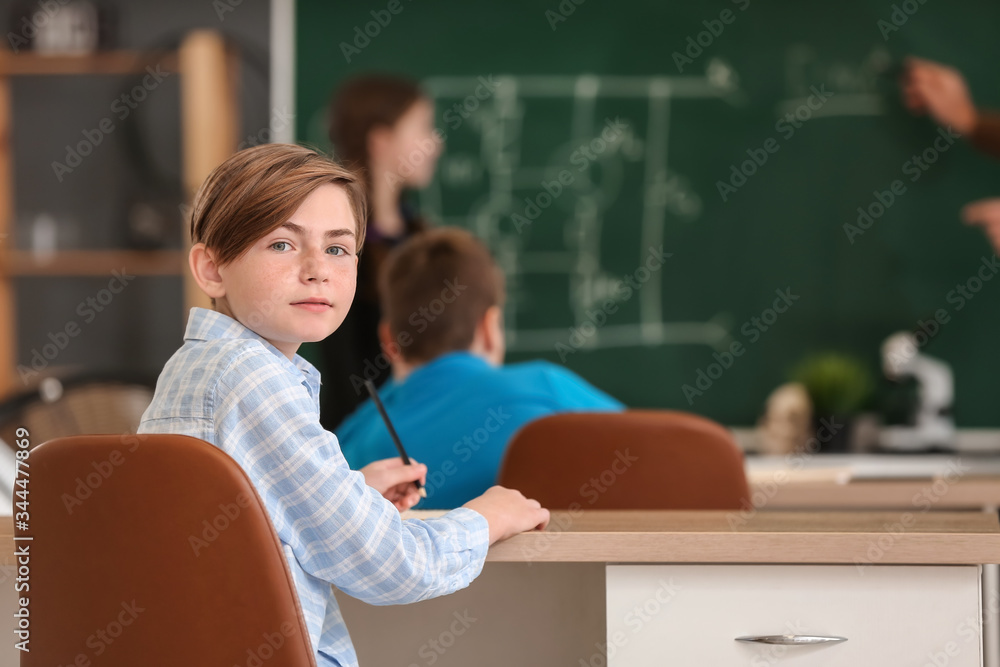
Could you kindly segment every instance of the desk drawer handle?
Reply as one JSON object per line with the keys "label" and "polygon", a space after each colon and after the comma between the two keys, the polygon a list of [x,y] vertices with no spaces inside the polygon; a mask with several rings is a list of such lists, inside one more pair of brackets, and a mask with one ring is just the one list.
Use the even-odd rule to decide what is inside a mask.
{"label": "desk drawer handle", "polygon": [[830,636],[792,635],[761,635],[757,636],[751,636],[737,637],[736,641],[778,645],[810,645],[832,643],[837,643],[847,641],[846,637]]}

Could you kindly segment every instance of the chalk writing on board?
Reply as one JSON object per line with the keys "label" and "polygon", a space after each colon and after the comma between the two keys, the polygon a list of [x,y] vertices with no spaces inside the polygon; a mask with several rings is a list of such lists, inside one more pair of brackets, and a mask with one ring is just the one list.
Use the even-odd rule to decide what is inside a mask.
{"label": "chalk writing on board", "polygon": [[[704,205],[688,177],[668,163],[672,102],[679,99],[715,104],[739,104],[738,76],[722,59],[707,62],[705,76],[490,76],[499,82],[486,100],[469,99],[478,77],[432,77],[423,82],[439,111],[450,112],[456,129],[447,133],[436,182],[421,194],[421,210],[443,223],[468,227],[489,243],[507,276],[511,297],[504,317],[511,351],[548,351],[585,325],[589,334],[578,338],[589,348],[703,344],[719,349],[729,343],[727,316],[721,313],[704,321],[670,321],[663,312],[663,271],[654,272],[627,292],[629,303],[619,311],[614,299],[624,300],[623,275],[643,277],[649,257],[670,254],[669,226],[697,223]],[[639,229],[628,272],[611,269],[604,254],[608,237],[625,225]],[[637,219],[623,221],[614,210],[621,197],[642,198]],[[545,290],[545,300],[556,294],[564,309],[540,326],[525,313],[555,310],[538,295]],[[559,119],[546,132],[530,134],[530,123],[540,116]],[[642,182],[638,193],[628,196],[625,190],[634,181]]]}

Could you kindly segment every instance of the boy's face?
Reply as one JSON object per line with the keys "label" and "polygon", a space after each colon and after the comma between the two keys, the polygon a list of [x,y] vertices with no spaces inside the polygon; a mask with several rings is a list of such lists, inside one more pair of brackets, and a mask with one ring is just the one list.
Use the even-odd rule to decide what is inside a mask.
{"label": "boy's face", "polygon": [[331,334],[343,321],[352,303],[356,288],[358,255],[355,220],[346,193],[338,185],[325,184],[316,188],[303,202],[287,222],[254,243],[244,255],[218,270],[225,294],[216,298],[216,310],[235,319],[254,331],[291,359],[301,343],[319,341]]}

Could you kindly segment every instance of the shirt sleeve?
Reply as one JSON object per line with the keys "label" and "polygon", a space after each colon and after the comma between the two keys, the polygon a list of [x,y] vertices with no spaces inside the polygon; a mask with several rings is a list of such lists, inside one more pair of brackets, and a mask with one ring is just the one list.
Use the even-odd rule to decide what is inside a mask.
{"label": "shirt sleeve", "polygon": [[489,543],[488,524],[482,515],[463,507],[434,520],[402,520],[397,509],[366,483],[362,474],[351,470],[341,453],[336,436],[322,428],[308,390],[264,348],[243,352],[221,376],[216,397],[216,443],[237,460],[248,474],[263,499],[281,541],[290,547],[304,571],[369,604],[400,604],[451,593],[465,587],[480,573]]}

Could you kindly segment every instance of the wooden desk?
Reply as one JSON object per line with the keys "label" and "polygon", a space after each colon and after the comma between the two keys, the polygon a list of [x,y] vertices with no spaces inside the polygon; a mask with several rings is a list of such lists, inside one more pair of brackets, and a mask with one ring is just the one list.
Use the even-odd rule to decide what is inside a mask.
{"label": "wooden desk", "polygon": [[[734,512],[591,512],[554,512],[551,530],[522,534],[491,548],[483,574],[466,589],[452,595],[404,606],[374,607],[337,593],[362,665],[449,666],[455,665],[502,666],[600,665],[610,658],[610,667],[661,664],[665,650],[675,657],[671,665],[734,664],[776,664],[776,649],[813,654],[819,664],[925,664],[927,657],[955,647],[957,655],[946,654],[949,667],[980,665],[979,626],[960,625],[979,618],[981,605],[996,609],[998,598],[980,599],[978,565],[1000,561],[1000,526],[995,515],[980,513],[916,513],[907,521],[905,512],[851,513],[758,512],[744,521]],[[733,642],[737,635],[794,632],[849,635],[847,643],[826,647],[773,647]],[[0,519],[5,597],[0,595],[0,608],[11,623],[14,606],[11,520]],[[875,627],[894,658],[874,662],[865,633]],[[696,662],[683,658],[684,647],[669,643],[697,637]],[[706,646],[730,656],[715,661]],[[15,652],[9,644],[0,661],[13,657]],[[901,662],[897,651],[909,651],[910,662]],[[431,517],[440,513],[412,512],[408,516]]]}
{"label": "wooden desk", "polygon": [[938,454],[914,456],[872,455],[837,455],[747,456],[747,470],[754,505],[759,509],[830,510],[860,510],[907,509],[919,512],[946,510],[994,510],[1000,506],[1000,457],[974,457]]}
{"label": "wooden desk", "polygon": [[859,480],[846,483],[826,482],[789,482],[781,484],[759,479],[751,479],[751,490],[755,508],[770,510],[906,510],[917,512],[954,510],[993,510],[1000,506],[1000,477],[968,478],[949,483],[937,480]]}
{"label": "wooden desk", "polygon": [[[900,513],[923,514],[933,511],[958,510],[980,510],[995,515],[1000,507],[1000,457],[953,454],[916,455],[821,455],[747,456],[747,467],[754,507],[739,513],[743,518],[764,510],[895,510]],[[991,604],[985,610],[986,615],[984,643],[985,663],[991,667],[1000,667],[1000,615],[996,604]],[[987,599],[1000,599],[1000,567],[984,563],[983,586]]]}
{"label": "wooden desk", "polygon": [[844,512],[822,513],[760,513],[744,518],[738,511],[607,511],[593,510],[574,513],[554,512],[550,530],[522,534],[493,547],[486,560],[496,562],[763,563],[797,563],[852,564],[883,534],[892,534],[892,547],[881,557],[880,564],[979,564],[1000,562],[1000,527],[996,516],[978,512],[948,513]]}
{"label": "wooden desk", "polygon": [[[373,607],[337,594],[362,664],[432,665],[598,665],[609,656],[611,665],[642,665],[645,658],[628,651],[653,651],[662,665],[663,650],[677,657],[676,647],[657,644],[677,629],[745,633],[788,632],[790,622],[815,633],[849,627],[850,641],[828,649],[834,664],[904,664],[900,662],[851,661],[865,645],[864,627],[880,627],[886,638],[905,639],[925,662],[927,652],[944,651],[957,618],[980,617],[979,564],[1000,561],[1000,527],[995,516],[979,513],[916,513],[904,524],[903,513],[757,513],[743,522],[732,512],[590,512],[554,513],[552,530],[519,535],[492,548],[482,575],[468,588],[453,595],[401,607]],[[720,664],[749,664],[757,656],[767,664],[773,648],[736,643],[729,635],[725,640],[702,638],[724,652],[737,652],[740,661]],[[951,666],[981,664],[978,634],[976,645],[963,643],[960,657],[949,656]],[[632,632],[639,620],[625,611],[648,603],[657,609],[641,632]],[[730,589],[740,604],[716,604]],[[672,578],[684,591],[675,597],[668,586]],[[714,664],[676,659],[674,665]],[[392,628],[392,642],[386,641],[386,628]],[[725,616],[734,609],[744,616]],[[629,639],[619,647],[615,637]],[[827,651],[813,646],[804,652]],[[435,513],[411,513],[425,518]]]}

